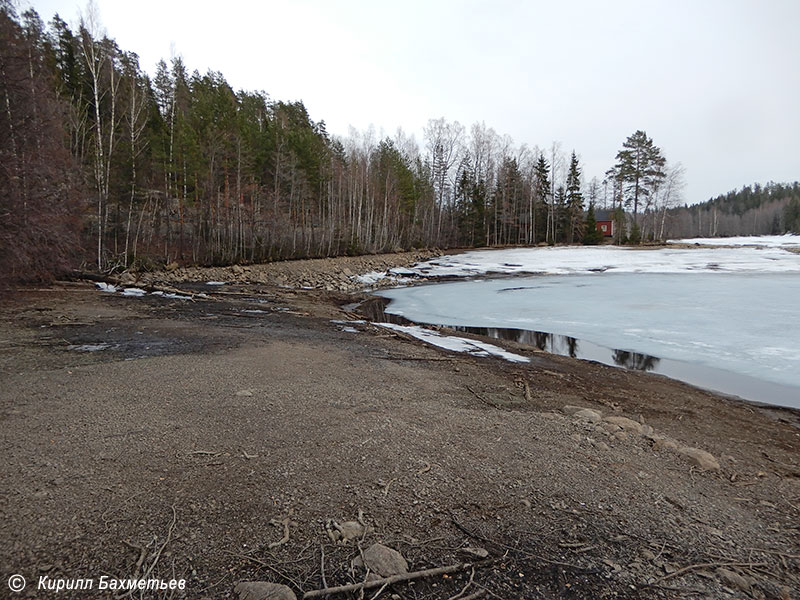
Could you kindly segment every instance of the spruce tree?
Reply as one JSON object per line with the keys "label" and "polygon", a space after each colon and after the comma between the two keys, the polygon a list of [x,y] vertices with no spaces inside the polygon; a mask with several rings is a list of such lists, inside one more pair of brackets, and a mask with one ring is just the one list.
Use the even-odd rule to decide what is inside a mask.
{"label": "spruce tree", "polygon": [[573,243],[581,240],[584,231],[582,217],[584,207],[580,181],[581,171],[575,151],[573,150],[567,180],[566,199],[568,218],[568,231],[565,232],[568,243]]}
{"label": "spruce tree", "polygon": [[585,229],[582,241],[584,245],[597,245],[601,243],[603,237],[600,231],[598,230],[594,208],[594,203],[590,203],[589,206],[585,222]]}

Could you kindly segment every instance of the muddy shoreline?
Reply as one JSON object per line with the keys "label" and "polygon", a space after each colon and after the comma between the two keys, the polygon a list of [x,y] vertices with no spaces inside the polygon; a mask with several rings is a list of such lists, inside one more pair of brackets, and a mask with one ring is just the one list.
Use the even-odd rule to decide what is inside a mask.
{"label": "muddy shoreline", "polygon": [[[442,351],[362,321],[346,308],[368,296],[326,288],[329,279],[312,286],[286,287],[290,278],[311,283],[312,268],[304,265],[276,284],[255,282],[262,274],[216,288],[184,281],[176,275],[149,283],[195,291],[191,300],[101,293],[91,283],[66,283],[23,292],[0,308],[0,407],[3,454],[0,533],[3,574],[20,573],[27,578],[149,575],[186,578],[187,590],[175,598],[239,598],[234,586],[241,581],[269,581],[288,586],[295,595],[324,586],[359,582],[365,574],[350,563],[360,552],[355,542],[337,543],[325,532],[327,522],[365,521],[364,549],[376,541],[400,551],[412,571],[469,561],[464,548],[480,546],[492,563],[476,570],[468,590],[502,598],[793,598],[800,585],[800,439],[795,412],[733,401],[665,378],[551,355],[509,341],[502,346],[531,358],[527,365]],[[470,571],[388,587],[387,597],[449,599],[470,583]],[[288,541],[278,543],[285,519],[290,523]],[[340,262],[338,269],[359,273],[354,264]],[[107,344],[94,352],[79,347]],[[63,593],[59,597],[103,597]],[[366,260],[364,271],[379,270]]]}

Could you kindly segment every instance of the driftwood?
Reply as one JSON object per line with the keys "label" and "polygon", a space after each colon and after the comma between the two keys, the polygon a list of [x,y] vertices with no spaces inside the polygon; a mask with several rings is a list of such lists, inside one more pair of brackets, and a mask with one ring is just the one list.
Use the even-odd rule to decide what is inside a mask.
{"label": "driftwood", "polygon": [[390,577],[367,581],[360,583],[339,586],[314,590],[304,593],[303,599],[322,597],[329,595],[364,590],[391,585],[397,583],[461,571],[487,566],[496,562],[496,560],[491,560],[478,563],[465,563],[448,566],[395,575]]}

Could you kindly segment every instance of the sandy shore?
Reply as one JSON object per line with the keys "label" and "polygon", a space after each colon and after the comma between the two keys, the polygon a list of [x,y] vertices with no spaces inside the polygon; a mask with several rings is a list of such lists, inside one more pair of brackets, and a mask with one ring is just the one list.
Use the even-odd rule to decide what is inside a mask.
{"label": "sandy shore", "polygon": [[[34,589],[41,578],[157,577],[186,579],[186,589],[172,592],[172,598],[236,598],[235,583],[257,580],[286,584],[294,593],[361,581],[365,574],[350,561],[376,541],[399,551],[414,571],[476,559],[465,547],[485,549],[488,561],[476,568],[467,592],[502,598],[795,598],[800,585],[800,430],[795,412],[739,403],[661,377],[553,356],[512,344],[509,349],[531,358],[527,365],[440,351],[368,323],[347,323],[358,317],[343,310],[355,297],[341,291],[291,289],[248,279],[249,283],[226,285],[192,301],[104,294],[83,283],[58,284],[46,290],[26,290],[0,308],[0,410],[2,414],[2,560],[4,576],[21,573],[29,583],[21,597],[51,597]],[[452,598],[468,585],[470,569],[386,588],[386,598]],[[336,544],[324,527],[360,519],[369,529],[347,544]],[[101,592],[63,592],[58,597],[104,597]]]}

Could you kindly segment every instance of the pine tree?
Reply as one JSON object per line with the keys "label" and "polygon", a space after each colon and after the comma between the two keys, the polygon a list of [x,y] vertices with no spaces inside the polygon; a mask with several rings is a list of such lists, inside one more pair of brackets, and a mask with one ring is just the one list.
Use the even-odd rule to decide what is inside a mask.
{"label": "pine tree", "polygon": [[642,130],[638,130],[628,137],[616,157],[617,162],[614,168],[615,172],[623,186],[626,206],[633,208],[633,222],[637,222],[639,206],[642,201],[653,193],[665,176],[664,169],[666,162],[659,148],[653,144],[653,140]]}

